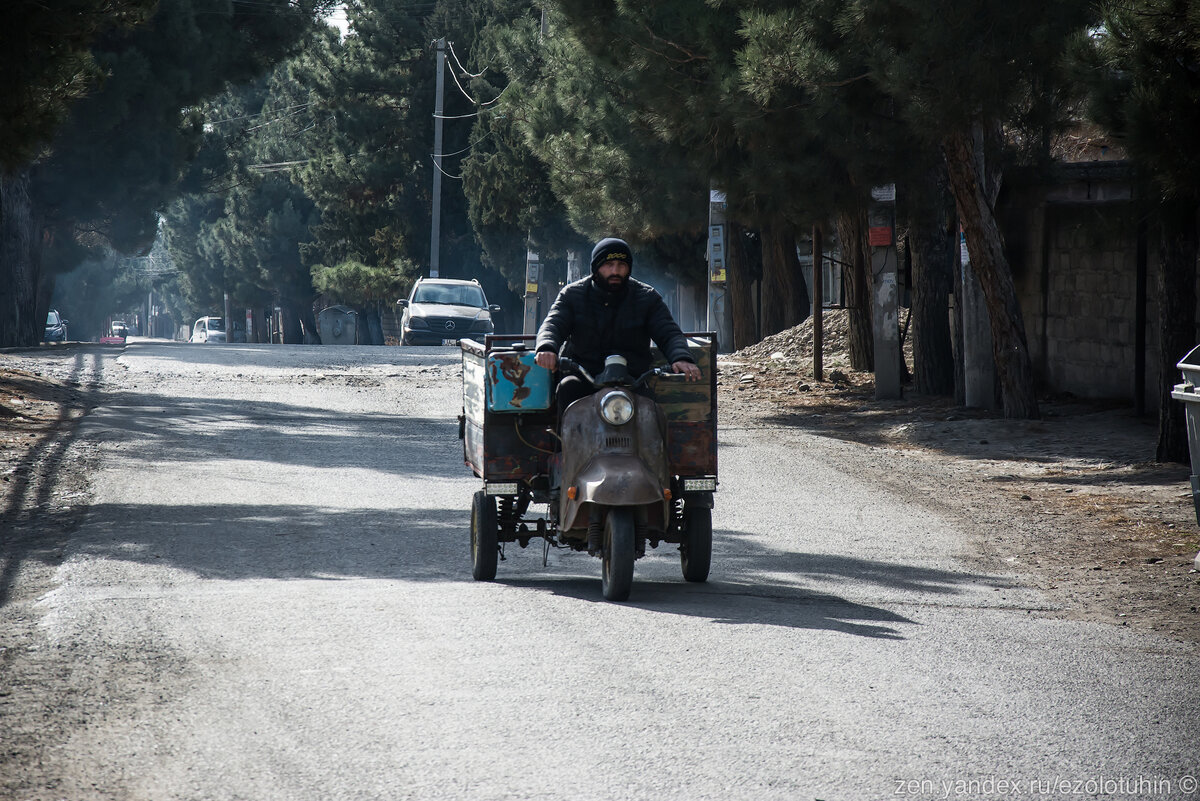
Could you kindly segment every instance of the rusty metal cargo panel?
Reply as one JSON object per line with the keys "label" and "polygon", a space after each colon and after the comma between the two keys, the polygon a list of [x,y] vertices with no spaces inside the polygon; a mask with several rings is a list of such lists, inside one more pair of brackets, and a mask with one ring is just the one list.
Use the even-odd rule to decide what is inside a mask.
{"label": "rusty metal cargo panel", "polygon": [[[652,380],[651,387],[668,421],[668,451],[672,473],[682,476],[717,476],[716,351],[716,339],[713,333],[688,333],[689,350],[701,371],[701,379],[696,382],[660,378]],[[652,354],[655,366],[666,367],[666,361],[658,350],[654,349]]]}
{"label": "rusty metal cargo panel", "polygon": [[463,340],[459,342],[462,350],[463,395],[463,417],[464,462],[478,475],[482,476],[484,472],[484,423],[486,404],[486,386],[484,380],[484,352],[482,347],[469,340]]}
{"label": "rusty metal cargo panel", "polygon": [[[485,481],[528,479],[548,472],[547,460],[556,447],[556,441],[548,429],[553,426],[554,416],[548,371],[533,365],[533,351],[511,348],[511,343],[532,342],[532,337],[513,336],[501,338],[510,346],[495,342],[490,335],[482,345],[471,340],[460,340],[463,356],[464,462]],[[545,377],[544,385],[540,387],[535,377],[529,392],[523,392],[520,381],[539,373]]]}

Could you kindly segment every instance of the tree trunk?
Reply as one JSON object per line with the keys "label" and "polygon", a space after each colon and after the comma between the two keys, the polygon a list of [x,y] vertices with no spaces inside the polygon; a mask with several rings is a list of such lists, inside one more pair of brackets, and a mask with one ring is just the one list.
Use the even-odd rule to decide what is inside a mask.
{"label": "tree trunk", "polygon": [[914,379],[916,391],[923,394],[953,396],[955,389],[954,355],[949,322],[949,297],[954,289],[954,270],[959,260],[952,199],[949,193],[944,165],[928,173],[925,183],[914,191],[910,204],[906,206],[909,250],[913,277],[911,332],[913,340]]}
{"label": "tree trunk", "polygon": [[732,308],[733,343],[730,351],[741,349],[757,343],[760,339],[757,327],[757,319],[752,294],[753,278],[746,249],[744,226],[734,222],[727,222],[727,273],[728,279],[727,290]]}
{"label": "tree trunk", "polygon": [[282,344],[304,344],[304,330],[295,306],[289,301],[280,302],[281,315],[281,334]]}
{"label": "tree trunk", "polygon": [[303,303],[296,306],[300,324],[302,329],[303,344],[322,344],[322,340],[318,331],[316,323],[315,314],[313,310],[313,300],[310,298]]}
{"label": "tree trunk", "polygon": [[1000,385],[1005,417],[1023,419],[1039,418],[1032,367],[1020,308],[1010,268],[1004,253],[1001,235],[978,168],[975,138],[968,131],[956,131],[944,137],[943,147],[951,187],[967,242],[972,267],[978,276],[988,310],[995,362]]}
{"label": "tree trunk", "polygon": [[870,257],[867,234],[866,208],[839,215],[837,222],[838,234],[842,249],[845,296],[849,322],[848,343],[851,369],[863,372],[874,372],[874,343],[871,310],[871,293],[869,265]]}
{"label": "tree trunk", "polygon": [[1195,345],[1197,260],[1200,250],[1195,208],[1185,203],[1175,203],[1163,210],[1159,260],[1158,302],[1160,313],[1160,337],[1159,428],[1156,458],[1159,462],[1190,462],[1184,404],[1171,398],[1172,385],[1181,379],[1176,365]]}
{"label": "tree trunk", "polygon": [[29,190],[30,177],[27,171],[0,177],[0,346],[32,346],[40,342],[44,331],[45,311],[39,319],[37,314],[41,267],[41,243],[38,233],[39,226],[33,208]]}
{"label": "tree trunk", "polygon": [[763,270],[762,303],[763,331],[763,337],[791,328],[807,318],[810,305],[796,250],[794,230],[790,226],[772,223],[762,229]]}

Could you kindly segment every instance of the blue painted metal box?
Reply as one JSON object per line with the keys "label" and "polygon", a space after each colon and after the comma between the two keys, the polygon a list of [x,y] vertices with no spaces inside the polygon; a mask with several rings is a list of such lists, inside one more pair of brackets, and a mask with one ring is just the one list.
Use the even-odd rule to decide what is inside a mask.
{"label": "blue painted metal box", "polygon": [[535,353],[527,350],[499,350],[487,352],[485,362],[488,412],[513,413],[539,411],[549,409],[551,405],[551,372],[534,364]]}

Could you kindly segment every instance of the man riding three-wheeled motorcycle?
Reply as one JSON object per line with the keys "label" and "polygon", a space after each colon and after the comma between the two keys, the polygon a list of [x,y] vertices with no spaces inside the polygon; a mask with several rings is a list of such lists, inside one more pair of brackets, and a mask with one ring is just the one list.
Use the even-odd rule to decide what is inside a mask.
{"label": "man riding three-wheeled motorcycle", "polygon": [[[592,252],[592,276],[563,287],[532,344],[524,337],[487,337],[483,346],[464,339],[464,412],[461,428],[466,462],[486,483],[473,499],[471,529],[473,576],[481,581],[494,579],[504,543],[543,539],[546,547],[566,547],[602,558],[602,594],[609,600],[626,600],[631,592],[634,561],[661,542],[678,543],[684,577],[691,582],[707,580],[712,551],[711,512],[716,482],[715,340],[711,335],[684,335],[655,289],[631,278],[632,252],[622,239],[603,239]],[[526,518],[532,503],[548,503],[547,518]],[[552,404],[552,372],[560,376]],[[658,345],[657,365],[650,341]]]}

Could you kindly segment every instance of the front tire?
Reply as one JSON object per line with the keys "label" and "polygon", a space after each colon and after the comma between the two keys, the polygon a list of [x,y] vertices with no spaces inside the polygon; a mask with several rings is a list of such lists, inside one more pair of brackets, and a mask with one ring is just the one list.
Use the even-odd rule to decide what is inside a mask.
{"label": "front tire", "polygon": [[473,496],[471,511],[471,549],[473,578],[477,581],[492,581],[496,578],[498,561],[498,517],[494,498],[480,489]]}
{"label": "front tire", "polygon": [[633,511],[628,508],[613,508],[608,511],[605,524],[602,560],[602,591],[604,599],[612,601],[624,601],[628,599],[632,585],[635,556],[635,529]]}
{"label": "front tire", "polygon": [[682,572],[685,579],[690,582],[706,582],[710,570],[712,549],[712,532],[711,509],[702,507],[684,509],[683,534],[680,550]]}

